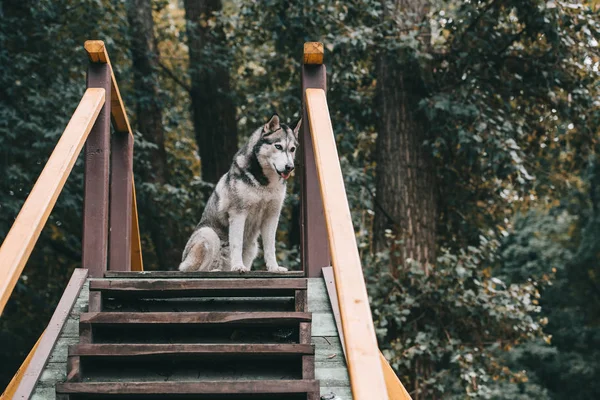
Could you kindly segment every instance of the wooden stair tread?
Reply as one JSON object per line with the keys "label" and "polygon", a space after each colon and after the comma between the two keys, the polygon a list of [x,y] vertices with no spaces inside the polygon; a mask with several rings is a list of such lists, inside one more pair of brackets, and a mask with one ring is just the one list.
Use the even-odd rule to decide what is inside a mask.
{"label": "wooden stair tread", "polygon": [[262,394],[273,394],[310,393],[319,391],[319,385],[317,380],[251,380],[247,381],[227,380],[220,381],[186,382],[91,382],[87,383],[75,382],[64,383],[56,385],[56,392],[60,394],[102,394],[106,395],[117,394]]}
{"label": "wooden stair tread", "polygon": [[173,279],[186,279],[201,278],[205,279],[222,278],[233,278],[245,280],[259,278],[305,278],[304,271],[273,272],[265,271],[252,271],[244,273],[234,272],[191,272],[169,271],[144,271],[140,272],[120,271],[106,271],[104,275],[107,278],[126,278],[143,279],[150,278]]}
{"label": "wooden stair tread", "polygon": [[105,324],[217,324],[238,323],[243,324],[250,323],[254,324],[285,323],[291,323],[310,322],[312,318],[311,313],[303,312],[173,312],[89,312],[80,314],[80,323]]}
{"label": "wooden stair tread", "polygon": [[220,279],[200,280],[178,279],[167,280],[163,279],[102,279],[90,281],[90,290],[116,291],[125,292],[152,291],[175,291],[212,290],[234,291],[237,290],[279,290],[283,289],[296,290],[303,290],[307,289],[307,283],[306,279],[293,279],[269,278],[267,279],[254,279],[250,280],[238,279]]}
{"label": "wooden stair tread", "polygon": [[251,354],[286,355],[290,354],[309,355],[314,354],[314,346],[309,344],[288,344],[283,343],[279,344],[80,344],[69,346],[69,356],[89,356],[114,357],[158,355],[213,354]]}

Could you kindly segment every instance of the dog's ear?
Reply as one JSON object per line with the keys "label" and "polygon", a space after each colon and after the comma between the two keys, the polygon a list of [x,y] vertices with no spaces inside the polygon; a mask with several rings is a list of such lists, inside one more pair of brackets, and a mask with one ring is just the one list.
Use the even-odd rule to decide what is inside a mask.
{"label": "dog's ear", "polygon": [[296,139],[298,139],[298,134],[301,126],[302,120],[302,118],[300,118],[297,123],[294,129],[293,130],[294,136],[295,134]]}
{"label": "dog's ear", "polygon": [[263,133],[267,133],[277,131],[280,127],[280,122],[279,118],[277,114],[274,114],[270,120],[265,125],[263,129]]}

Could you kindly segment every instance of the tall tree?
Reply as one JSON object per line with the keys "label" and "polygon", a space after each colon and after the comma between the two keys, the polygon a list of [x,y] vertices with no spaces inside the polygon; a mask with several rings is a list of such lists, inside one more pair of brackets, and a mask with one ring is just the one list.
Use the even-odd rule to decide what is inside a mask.
{"label": "tall tree", "polygon": [[229,169],[231,160],[237,149],[237,126],[235,105],[231,96],[230,78],[228,69],[229,53],[223,28],[215,20],[214,14],[222,10],[222,0],[184,0],[186,18],[190,64],[192,110],[195,135],[201,160],[202,180],[215,183]]}
{"label": "tall tree", "polygon": [[[165,146],[165,134],[163,124],[163,113],[161,101],[158,72],[159,64],[159,55],[154,34],[154,24],[151,0],[127,0],[127,15],[130,27],[131,43],[132,66],[136,99],[136,117],[135,122],[136,128],[149,143],[154,144],[149,150],[150,169],[144,172],[143,180],[158,185],[162,185],[168,182],[168,175],[167,156]],[[170,259],[175,255],[169,250],[168,235],[164,233],[169,230],[169,223],[165,218],[161,218],[162,212],[156,200],[150,194],[142,203],[150,217],[145,221],[148,225],[160,269],[167,269],[169,265],[176,265],[175,260]]]}
{"label": "tall tree", "polygon": [[[375,250],[381,250],[386,247],[386,231],[390,230],[401,242],[399,263],[409,258],[425,264],[433,262],[435,257],[437,208],[437,195],[435,181],[435,166],[425,144],[428,139],[428,129],[425,118],[419,111],[420,101],[427,97],[418,62],[408,49],[394,47],[382,49],[377,60],[377,105],[380,113],[376,146],[376,204],[373,235]],[[410,1],[406,0],[394,0],[391,5],[387,0],[383,2],[383,17],[391,32],[398,32],[408,29],[420,29],[422,41],[428,40],[427,16],[429,7],[429,0]]]}

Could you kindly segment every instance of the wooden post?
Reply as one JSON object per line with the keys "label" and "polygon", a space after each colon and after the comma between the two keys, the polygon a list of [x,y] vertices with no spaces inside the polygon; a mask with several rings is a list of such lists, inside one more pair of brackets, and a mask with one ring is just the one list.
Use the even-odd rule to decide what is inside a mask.
{"label": "wooden post", "polygon": [[[141,253],[139,249],[139,240],[132,236],[139,235],[137,222],[137,213],[133,182],[133,136],[111,63],[104,42],[96,40],[85,41],[85,48],[91,63],[108,67],[110,75],[111,99],[109,106],[115,133],[112,139],[111,150],[110,189],[109,255],[108,269],[119,271],[131,271],[132,261],[138,270],[142,269]],[[132,243],[136,244],[137,254],[132,254]],[[134,211],[136,215],[132,215]]]}
{"label": "wooden post", "polygon": [[309,126],[304,94],[307,88],[318,88],[326,91],[326,67],[323,63],[323,43],[307,42],[304,46],[302,74],[302,131],[300,136],[301,162],[301,224],[301,262],[307,277],[320,277],[322,268],[331,265],[328,241],[322,200],[316,168],[312,140]]}
{"label": "wooden post", "polygon": [[90,63],[87,76],[87,88],[105,88],[105,102],[88,137],[84,150],[85,160],[84,203],[82,250],[82,267],[88,269],[90,277],[102,277],[107,268],[108,228],[109,206],[108,207],[109,186],[110,138],[111,83],[111,73],[109,64]]}
{"label": "wooden post", "polygon": [[116,132],[112,139],[111,158],[111,181],[110,204],[110,226],[109,269],[115,271],[131,271],[132,220],[133,192],[133,172],[132,168],[133,158],[133,136],[127,132]]}

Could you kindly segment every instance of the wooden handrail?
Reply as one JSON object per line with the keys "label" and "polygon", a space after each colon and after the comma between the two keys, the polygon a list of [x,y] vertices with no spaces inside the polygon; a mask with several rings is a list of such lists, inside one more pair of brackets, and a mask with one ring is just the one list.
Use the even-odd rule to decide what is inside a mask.
{"label": "wooden handrail", "polygon": [[344,334],[343,338],[346,350],[348,367],[353,398],[357,400],[388,400],[388,396],[364,278],[342,174],[325,93],[323,89],[306,89],[305,95],[309,122],[327,229],[342,324]]}
{"label": "wooden handrail", "polygon": [[1,314],[20,276],[37,240],[62,189],[105,101],[105,89],[87,89],[39,177],[0,248],[0,314]]}
{"label": "wooden handrail", "polygon": [[125,108],[108,54],[104,42],[99,40],[89,40],[85,42],[84,47],[91,62],[96,63],[102,63],[109,64],[111,68],[111,114],[113,126],[117,132],[120,132],[132,134],[131,127],[126,112]]}

